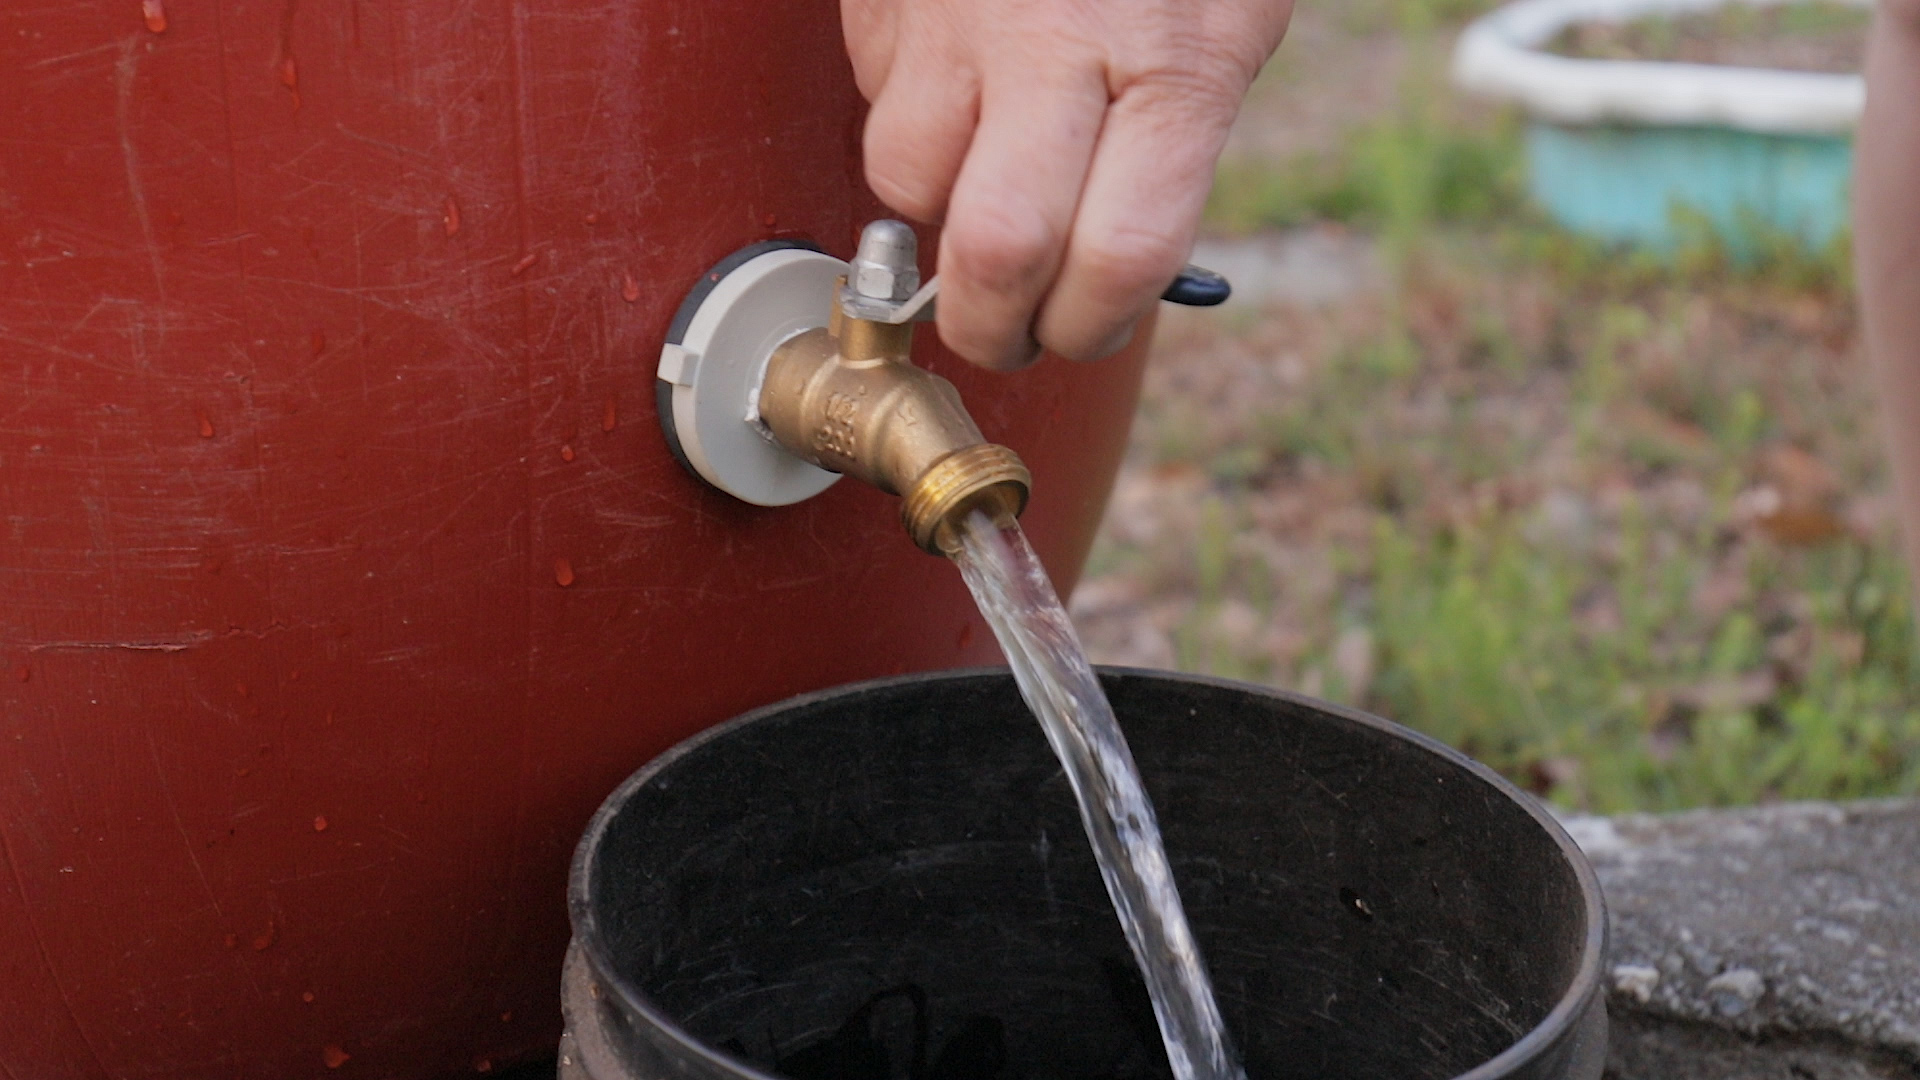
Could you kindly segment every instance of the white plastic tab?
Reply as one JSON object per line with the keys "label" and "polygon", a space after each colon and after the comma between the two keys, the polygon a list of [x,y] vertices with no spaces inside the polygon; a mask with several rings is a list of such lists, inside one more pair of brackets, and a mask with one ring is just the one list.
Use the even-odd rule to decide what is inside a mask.
{"label": "white plastic tab", "polygon": [[658,378],[675,385],[689,387],[693,386],[700,356],[677,344],[667,343],[663,348],[662,355],[658,370]]}
{"label": "white plastic tab", "polygon": [[828,323],[836,280],[847,272],[846,262],[810,250],[784,249],[758,255],[727,274],[701,302],[679,343],[664,345],[656,375],[672,386],[673,429],[687,461],[709,483],[745,501],[764,506],[788,505],[815,496],[840,479],[840,474],[824,471],[795,457],[764,436],[758,422],[757,396],[773,350],[794,336]]}

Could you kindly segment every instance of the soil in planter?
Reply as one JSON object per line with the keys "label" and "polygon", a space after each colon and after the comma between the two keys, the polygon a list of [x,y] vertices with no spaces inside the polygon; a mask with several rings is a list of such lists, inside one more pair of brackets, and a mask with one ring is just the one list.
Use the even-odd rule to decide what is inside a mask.
{"label": "soil in planter", "polygon": [[1870,15],[1867,8],[1824,0],[1804,0],[1770,7],[1734,3],[1714,11],[1688,15],[1652,17],[1622,22],[1590,22],[1567,27],[1548,44],[1548,51],[1573,58],[1698,63],[1849,74],[1861,70]]}

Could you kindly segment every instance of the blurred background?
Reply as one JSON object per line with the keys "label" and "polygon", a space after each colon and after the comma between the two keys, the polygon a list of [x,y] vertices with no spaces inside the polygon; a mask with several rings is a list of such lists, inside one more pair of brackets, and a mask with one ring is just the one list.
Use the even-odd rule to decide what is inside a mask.
{"label": "blurred background", "polygon": [[[1852,296],[1846,233],[1795,235],[1756,219],[1731,230],[1675,203],[1664,241],[1613,243],[1559,225],[1530,191],[1527,122],[1518,107],[1454,91],[1447,70],[1458,34],[1489,6],[1472,0],[1352,0],[1300,4],[1290,36],[1254,89],[1220,171],[1198,262],[1229,273],[1240,292],[1227,309],[1167,312],[1129,455],[1073,613],[1096,662],[1177,667],[1288,687],[1372,710],[1457,745],[1562,807],[1599,812],[1905,793],[1920,789],[1920,686],[1909,598]],[[1573,56],[1716,59],[1841,71],[1857,68],[1864,13],[1802,2],[1757,18],[1736,12],[1562,36],[1552,47]]]}

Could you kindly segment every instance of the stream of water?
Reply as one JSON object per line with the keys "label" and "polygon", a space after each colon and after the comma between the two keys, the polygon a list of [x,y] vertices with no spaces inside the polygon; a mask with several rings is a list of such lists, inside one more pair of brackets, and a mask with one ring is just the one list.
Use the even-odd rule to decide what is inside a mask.
{"label": "stream of water", "polygon": [[1146,982],[1175,1080],[1245,1080],[1230,1045],[1202,957],[1193,938],[1164,849],[1154,811],[1117,720],[1044,569],[1016,522],[1003,528],[975,512],[954,558],[1009,661],[1021,691],[1065,769],[1114,907]]}

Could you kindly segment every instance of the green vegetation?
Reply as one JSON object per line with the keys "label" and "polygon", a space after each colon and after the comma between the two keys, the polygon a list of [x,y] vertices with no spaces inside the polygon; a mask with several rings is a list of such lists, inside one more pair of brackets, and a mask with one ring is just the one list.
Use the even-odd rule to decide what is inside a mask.
{"label": "green vegetation", "polygon": [[1813,253],[1760,233],[1742,239],[1743,259],[1703,226],[1670,258],[1607,249],[1559,233],[1526,208],[1514,122],[1449,101],[1430,56],[1415,58],[1396,114],[1356,124],[1334,154],[1223,166],[1210,215],[1218,232],[1292,228],[1371,237],[1378,282],[1333,302],[1281,303],[1241,325],[1185,317],[1168,321],[1117,503],[1127,527],[1111,528],[1094,555],[1090,595],[1122,598],[1080,615],[1098,654],[1153,662],[1153,653],[1103,652],[1108,617],[1161,628],[1174,664],[1279,684],[1367,707],[1457,745],[1560,804],[1600,811],[1920,792],[1920,647],[1893,528],[1853,312],[1845,245]]}
{"label": "green vegetation", "polygon": [[1278,163],[1256,162],[1227,163],[1217,174],[1208,219],[1223,231],[1239,232],[1328,221],[1378,228],[1397,223],[1482,223],[1495,220],[1514,206],[1520,192],[1521,158],[1514,124],[1501,125],[1490,131],[1454,130],[1438,126],[1411,109],[1408,115],[1393,117],[1353,132],[1343,153]]}
{"label": "green vegetation", "polygon": [[[1192,530],[1173,546],[1107,544],[1094,570],[1140,576],[1191,598],[1171,633],[1180,666],[1288,685],[1370,708],[1449,741],[1564,804],[1603,811],[1920,791],[1920,667],[1902,562],[1886,523],[1859,525],[1846,516],[1849,493],[1881,487],[1865,387],[1833,384],[1833,353],[1780,341],[1795,328],[1762,313],[1772,304],[1801,304],[1815,336],[1849,333],[1839,297],[1752,285],[1593,286],[1545,298],[1553,324],[1523,330],[1524,311],[1487,311],[1435,327],[1434,309],[1477,306],[1423,282],[1410,301],[1414,367],[1401,368],[1386,325],[1333,347],[1294,393],[1246,406],[1237,417],[1205,417],[1156,401],[1144,416],[1154,470],[1202,489]],[[1486,295],[1550,269],[1483,252]],[[1309,503],[1290,520],[1274,504]]]}
{"label": "green vegetation", "polygon": [[1405,81],[1395,113],[1351,128],[1337,153],[1307,154],[1283,160],[1227,160],[1218,168],[1207,210],[1207,225],[1217,234],[1233,235],[1333,222],[1378,233],[1399,259],[1414,254],[1440,230],[1468,228],[1497,237],[1510,248],[1577,277],[1603,277],[1617,283],[1683,282],[1707,288],[1722,280],[1766,281],[1832,290],[1851,288],[1851,247],[1845,236],[1826,249],[1810,250],[1796,236],[1752,219],[1734,236],[1724,236],[1702,215],[1679,205],[1672,210],[1677,249],[1665,255],[1607,247],[1554,229],[1527,204],[1520,119],[1514,113],[1468,114],[1444,92],[1437,64],[1428,59]]}
{"label": "green vegetation", "polygon": [[1436,26],[1462,22],[1494,6],[1494,0],[1349,0],[1338,9],[1343,26],[1350,32],[1359,35],[1372,34],[1390,30],[1406,34],[1427,34]]}

